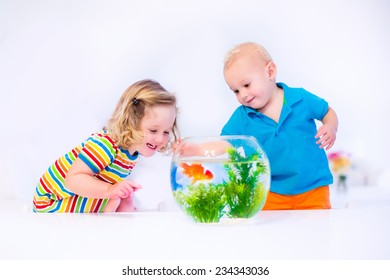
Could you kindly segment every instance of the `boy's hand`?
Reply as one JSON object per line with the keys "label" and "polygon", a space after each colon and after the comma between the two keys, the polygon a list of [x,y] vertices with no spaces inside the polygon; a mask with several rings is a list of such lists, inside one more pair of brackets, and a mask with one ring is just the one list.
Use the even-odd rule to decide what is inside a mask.
{"label": "boy's hand", "polygon": [[334,145],[336,138],[336,132],[330,125],[324,124],[319,128],[315,137],[317,139],[316,144],[320,145],[319,148],[324,148],[327,150],[328,150]]}
{"label": "boy's hand", "polygon": [[123,198],[129,197],[132,193],[143,187],[141,185],[131,181],[124,180],[122,181],[117,183],[113,185],[110,189],[110,191],[109,198],[113,199],[118,197]]}

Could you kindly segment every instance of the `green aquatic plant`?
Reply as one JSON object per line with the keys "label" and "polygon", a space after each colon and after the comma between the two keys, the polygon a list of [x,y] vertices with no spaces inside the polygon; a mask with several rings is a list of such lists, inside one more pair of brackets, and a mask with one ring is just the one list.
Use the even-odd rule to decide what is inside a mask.
{"label": "green aquatic plant", "polygon": [[234,218],[249,218],[256,214],[261,209],[265,202],[267,191],[262,182],[259,182],[259,178],[262,174],[266,174],[268,171],[267,167],[261,157],[261,152],[258,151],[249,156],[242,155],[235,149],[232,148],[227,151],[229,156],[229,163],[226,163],[224,166],[228,174],[229,180],[225,184],[225,193],[227,204],[229,205],[229,209],[227,215]]}
{"label": "green aquatic plant", "polygon": [[183,207],[184,211],[192,217],[196,222],[207,223],[219,222],[220,219],[223,215],[226,202],[223,185],[205,184],[201,183],[196,185],[190,185],[187,190],[183,192],[181,189],[174,191],[173,194],[177,202]]}

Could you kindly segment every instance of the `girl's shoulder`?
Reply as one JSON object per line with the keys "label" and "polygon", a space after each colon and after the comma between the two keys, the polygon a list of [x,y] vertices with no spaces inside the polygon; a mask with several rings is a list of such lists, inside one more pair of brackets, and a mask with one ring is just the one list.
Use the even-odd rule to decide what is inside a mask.
{"label": "girl's shoulder", "polygon": [[115,141],[107,130],[103,130],[92,133],[90,136],[86,141],[86,142],[91,141],[101,146],[105,146],[110,149],[112,149],[116,151],[118,150],[118,146]]}

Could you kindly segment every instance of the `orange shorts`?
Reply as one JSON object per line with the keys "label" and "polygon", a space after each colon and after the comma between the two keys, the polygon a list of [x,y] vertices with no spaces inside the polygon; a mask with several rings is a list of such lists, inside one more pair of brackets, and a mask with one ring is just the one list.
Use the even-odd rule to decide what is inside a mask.
{"label": "orange shorts", "polygon": [[271,192],[269,192],[265,205],[264,204],[263,210],[289,210],[312,209],[331,209],[330,199],[329,186],[322,186],[317,188],[301,194],[295,195],[283,195]]}

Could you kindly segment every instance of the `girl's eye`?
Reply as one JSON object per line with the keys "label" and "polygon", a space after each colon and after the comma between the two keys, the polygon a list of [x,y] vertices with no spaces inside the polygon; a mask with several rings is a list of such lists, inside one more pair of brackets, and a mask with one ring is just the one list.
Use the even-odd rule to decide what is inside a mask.
{"label": "girl's eye", "polygon": [[165,135],[169,135],[171,133],[168,131],[164,131],[164,132]]}
{"label": "girl's eye", "polygon": [[155,133],[158,131],[156,130],[150,130],[150,132]]}
{"label": "girl's eye", "polygon": [[249,84],[245,84],[244,87],[247,88],[251,85],[248,83]]}
{"label": "girl's eye", "polygon": [[239,90],[234,90],[233,92],[236,94],[240,93],[239,92]]}

